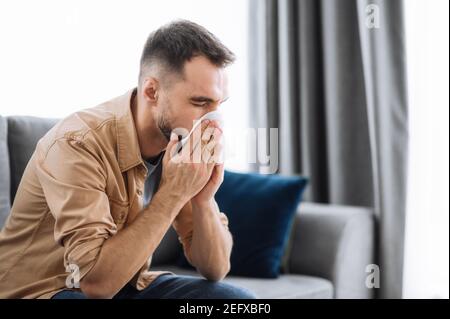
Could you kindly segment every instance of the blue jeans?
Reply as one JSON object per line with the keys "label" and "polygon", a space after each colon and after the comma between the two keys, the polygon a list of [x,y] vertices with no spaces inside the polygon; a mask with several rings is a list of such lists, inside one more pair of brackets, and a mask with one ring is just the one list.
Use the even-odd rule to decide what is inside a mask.
{"label": "blue jeans", "polygon": [[[128,284],[115,295],[112,299],[255,299],[256,297],[252,292],[244,288],[221,282],[215,282],[196,277],[167,274],[159,275],[147,288],[140,291]],[[64,290],[53,296],[53,299],[88,299],[82,292],[69,290]]]}

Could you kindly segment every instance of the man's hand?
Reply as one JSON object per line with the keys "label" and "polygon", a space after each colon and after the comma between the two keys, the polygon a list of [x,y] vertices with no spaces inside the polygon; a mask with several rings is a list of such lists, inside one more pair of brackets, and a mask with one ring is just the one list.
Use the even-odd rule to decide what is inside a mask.
{"label": "man's hand", "polygon": [[213,166],[211,176],[205,186],[201,189],[199,193],[192,198],[192,202],[194,205],[198,205],[209,202],[211,201],[223,181],[224,175],[224,164],[219,162],[221,158],[222,146],[221,142],[222,132],[216,121],[212,121],[207,129],[212,131],[208,135],[206,131],[203,135],[202,140],[206,140],[203,152],[202,153],[202,159],[209,167]]}
{"label": "man's hand", "polygon": [[[224,164],[220,163],[222,147],[221,143],[222,132],[216,121],[204,122],[199,130],[193,132],[193,133],[182,150],[182,154],[175,155],[167,161],[172,171],[178,164],[190,170],[192,178],[201,175],[203,184],[199,189],[185,189],[186,194],[192,194],[174,224],[174,228],[183,224],[185,228],[190,228],[190,237],[184,237],[189,239],[183,240],[184,251],[190,263],[195,266],[199,273],[209,280],[218,281],[224,278],[230,269],[230,258],[233,241],[227,226],[228,222],[225,215],[220,213],[218,205],[213,198],[223,180],[224,172]],[[171,142],[167,151],[172,154],[171,148],[177,145]]]}
{"label": "man's hand", "polygon": [[213,199],[213,198],[223,181],[224,175],[224,167],[223,163],[214,166],[212,174],[210,179],[201,191],[197,195],[192,198],[192,203],[195,205],[200,205],[204,203],[208,202]]}
{"label": "man's hand", "polygon": [[205,203],[212,199],[223,179],[223,164],[216,165],[220,159],[222,148],[220,141],[222,134],[217,122],[205,120],[193,132],[187,143],[179,153],[174,154],[178,141],[177,137],[173,134],[167,147],[165,155],[163,159],[163,168],[160,186],[171,190],[173,193],[178,195],[186,202],[191,199],[197,203]]}

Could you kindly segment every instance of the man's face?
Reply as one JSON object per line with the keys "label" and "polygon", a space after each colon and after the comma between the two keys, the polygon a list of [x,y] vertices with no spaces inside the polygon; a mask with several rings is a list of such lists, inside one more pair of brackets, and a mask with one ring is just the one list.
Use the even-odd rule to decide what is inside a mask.
{"label": "man's face", "polygon": [[207,58],[199,56],[194,58],[190,61],[185,63],[183,78],[175,81],[161,88],[157,103],[156,112],[156,119],[158,127],[165,137],[169,140],[171,131],[178,128],[189,132],[193,126],[193,121],[207,113],[218,109],[219,105],[227,98],[227,77],[224,69],[216,66],[210,62]]}

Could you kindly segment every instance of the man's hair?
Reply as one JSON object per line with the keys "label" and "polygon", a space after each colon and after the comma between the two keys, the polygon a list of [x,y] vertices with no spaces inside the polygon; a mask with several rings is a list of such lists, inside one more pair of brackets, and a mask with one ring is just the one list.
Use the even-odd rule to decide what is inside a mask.
{"label": "man's hair", "polygon": [[210,62],[219,67],[225,67],[234,62],[235,56],[228,48],[224,46],[220,40],[205,28],[195,23],[185,20],[178,20],[163,26],[150,34],[144,47],[140,62],[140,66],[139,83],[146,71],[153,66],[157,66],[163,68],[164,72],[172,72],[182,76],[185,62],[190,61],[193,57],[202,56],[206,57]]}

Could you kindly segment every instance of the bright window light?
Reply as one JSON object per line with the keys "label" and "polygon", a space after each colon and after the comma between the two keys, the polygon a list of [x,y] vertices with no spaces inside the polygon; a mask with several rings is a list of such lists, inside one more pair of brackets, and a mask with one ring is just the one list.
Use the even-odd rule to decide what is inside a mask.
{"label": "bright window light", "polygon": [[410,143],[408,199],[405,251],[404,298],[449,298],[449,88],[449,2],[445,0],[426,1],[422,0],[404,0],[406,22],[409,94]]}
{"label": "bright window light", "polygon": [[[179,18],[188,19],[204,26],[220,38],[237,55],[237,62],[229,68],[230,99],[221,106],[227,125],[242,130],[248,126],[248,80],[247,55],[248,1],[206,0],[174,0],[154,1],[142,0],[120,1],[96,1],[18,0],[0,2],[0,39],[1,43],[0,60],[0,115],[28,115],[44,117],[63,117],[82,108],[91,107],[122,94],[137,84],[139,60],[144,43],[149,33],[166,23]],[[229,162],[228,168],[246,170],[244,159]]]}

